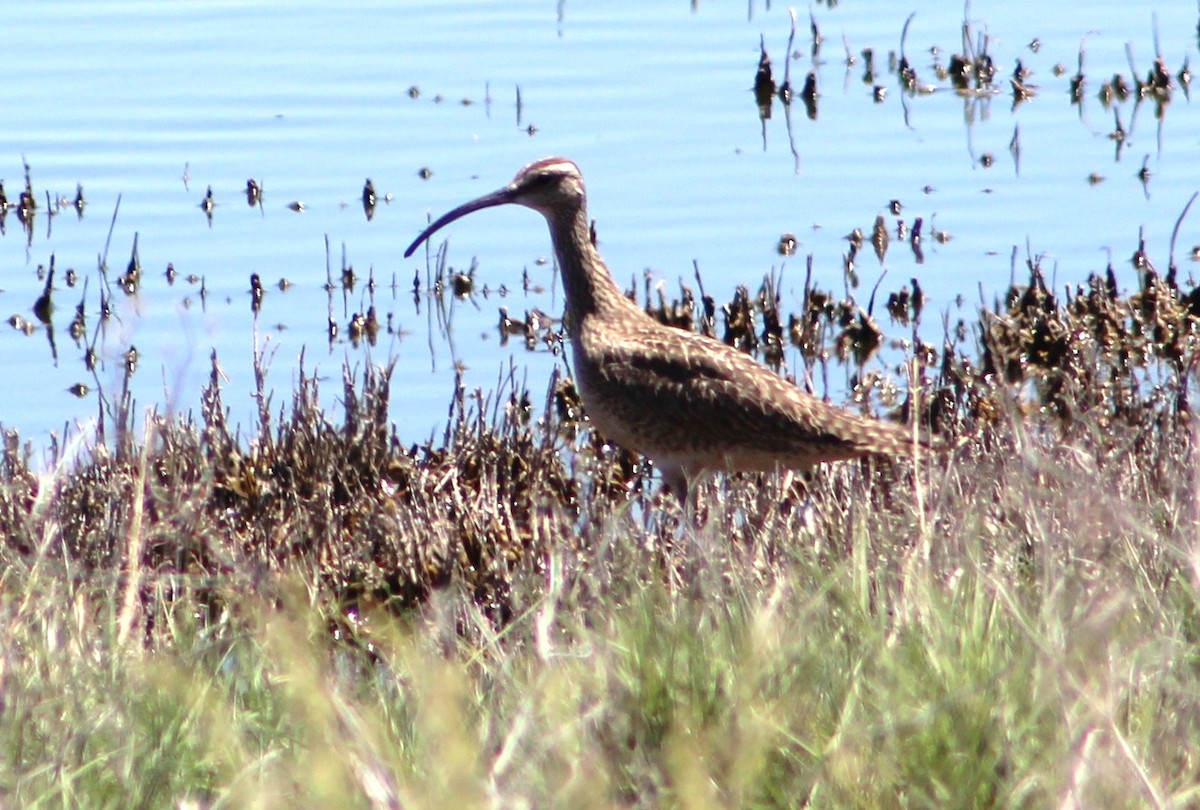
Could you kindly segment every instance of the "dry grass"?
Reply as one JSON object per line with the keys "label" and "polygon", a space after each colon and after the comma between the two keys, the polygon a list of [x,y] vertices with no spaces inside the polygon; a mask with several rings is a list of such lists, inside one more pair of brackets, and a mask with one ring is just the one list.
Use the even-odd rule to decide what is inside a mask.
{"label": "dry grass", "polygon": [[[1185,807],[1200,802],[1199,526],[1190,398],[1197,318],[1182,295],[1152,285],[1123,301],[1096,288],[1060,305],[1032,276],[999,313],[980,316],[977,358],[952,345],[931,367],[924,418],[958,441],[954,454],[913,467],[882,462],[836,464],[808,475],[709,481],[691,511],[659,498],[635,461],[608,449],[583,429],[569,383],[552,382],[542,406],[510,382],[485,400],[462,393],[443,441],[405,448],[387,425],[388,369],[345,380],[340,424],[318,408],[314,381],[303,377],[286,418],[262,412],[255,441],[240,444],[225,423],[215,373],[197,424],[151,418],[139,437],[124,423],[116,438],[62,452],[59,466],[36,472],[15,440],[7,443],[0,470],[0,802],[16,806],[440,806]],[[863,325],[832,310],[805,314],[807,378],[821,377],[823,354],[812,341],[845,342],[835,324]],[[1161,319],[1171,345],[1147,339]]]}

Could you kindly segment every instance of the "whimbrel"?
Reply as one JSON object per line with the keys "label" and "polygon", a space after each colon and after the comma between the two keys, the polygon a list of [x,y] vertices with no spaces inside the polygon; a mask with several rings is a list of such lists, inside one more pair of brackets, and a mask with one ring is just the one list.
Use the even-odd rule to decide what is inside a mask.
{"label": "whimbrel", "polygon": [[547,222],[565,290],[566,326],[572,349],[574,373],[587,415],[602,435],[627,450],[647,456],[658,466],[668,487],[680,498],[686,497],[688,481],[710,470],[770,472],[780,468],[803,469],[819,463],[871,455],[903,456],[914,454],[914,435],[905,427],[856,415],[812,397],[741,352],[714,339],[658,323],[623,294],[614,281],[590,237],[584,180],[575,162],[553,156],[527,165],[504,187],[453,209],[432,222],[404,252],[407,258],[433,233],[453,221],[479,209],[513,203],[541,212]]}

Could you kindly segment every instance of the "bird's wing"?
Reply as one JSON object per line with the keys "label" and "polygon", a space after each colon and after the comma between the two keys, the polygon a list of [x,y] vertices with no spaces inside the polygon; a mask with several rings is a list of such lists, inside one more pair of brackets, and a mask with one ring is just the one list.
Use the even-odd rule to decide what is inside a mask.
{"label": "bird's wing", "polygon": [[647,453],[656,442],[669,443],[673,449],[691,448],[697,455],[740,453],[749,449],[779,456],[811,457],[816,460],[852,457],[864,452],[878,451],[879,434],[898,444],[905,436],[901,428],[860,417],[814,398],[739,351],[710,338],[653,324],[631,326],[626,323],[620,331],[604,329],[584,330],[580,336],[591,367],[583,370],[584,386],[606,411],[601,429]]}

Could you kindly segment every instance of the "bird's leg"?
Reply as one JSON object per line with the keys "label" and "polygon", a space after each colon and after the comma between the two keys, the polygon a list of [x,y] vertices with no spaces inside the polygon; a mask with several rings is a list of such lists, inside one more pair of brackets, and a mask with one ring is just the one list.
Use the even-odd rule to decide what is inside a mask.
{"label": "bird's leg", "polygon": [[707,523],[708,515],[708,505],[701,502],[700,494],[703,488],[705,480],[713,472],[703,468],[689,467],[675,462],[655,462],[661,472],[664,486],[676,500],[680,507],[685,522],[698,529]]}
{"label": "bird's leg", "polygon": [[689,477],[681,464],[663,461],[658,463],[664,486],[676,497],[681,504],[685,504],[690,500]]}

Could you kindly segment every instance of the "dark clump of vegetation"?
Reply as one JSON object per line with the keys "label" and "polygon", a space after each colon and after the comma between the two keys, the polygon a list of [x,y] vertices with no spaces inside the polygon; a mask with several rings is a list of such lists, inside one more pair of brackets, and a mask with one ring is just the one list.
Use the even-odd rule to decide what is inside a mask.
{"label": "dark clump of vegetation", "polygon": [[[507,378],[492,395],[456,389],[445,435],[405,445],[388,422],[391,368],[345,369],[338,422],[320,408],[316,380],[302,372],[289,408],[277,411],[260,388],[257,431],[247,440],[228,424],[216,362],[196,419],[150,416],[141,427],[121,410],[107,427],[59,448],[47,472],[9,435],[0,467],[0,622],[6,642],[0,656],[0,793],[6,803],[260,805],[294,794],[326,806],[745,806],[1187,806],[1200,798],[1197,535],[1194,393],[1200,316],[1196,294],[1143,269],[1138,289],[1123,295],[1107,273],[1059,296],[1034,259],[993,310],[947,327],[940,351],[920,340],[920,287],[891,295],[886,312],[912,335],[888,345],[871,309],[806,284],[801,313],[783,316],[773,280],[719,310],[707,294],[647,306],[658,318],[715,335],[723,311],[724,338],[817,392],[833,361],[847,364],[857,406],[889,409],[950,439],[953,450],[915,463],[875,460],[831,465],[803,474],[713,477],[688,507],[658,493],[644,465],[592,433],[571,380],[554,378],[540,402]],[[901,356],[903,385],[865,365],[882,348]]]}
{"label": "dark clump of vegetation", "polygon": [[[302,373],[289,410],[273,421],[263,390],[257,435],[246,447],[227,422],[215,354],[198,421],[152,417],[140,442],[130,424],[118,425],[117,442],[97,444],[54,476],[35,476],[14,438],[5,447],[0,523],[8,553],[47,558],[81,574],[118,569],[127,562],[130,532],[141,534],[139,568],[192,583],[244,571],[276,572],[300,565],[342,603],[385,603],[396,609],[410,608],[453,579],[466,585],[477,600],[508,616],[505,595],[513,566],[573,535],[578,521],[621,508],[652,490],[637,460],[585,432],[584,410],[569,380],[555,383],[541,408],[510,380],[489,398],[456,390],[445,436],[405,447],[388,423],[390,368],[344,371],[341,425],[331,422],[319,402],[316,379]],[[948,335],[940,357],[914,336],[922,389],[921,420],[938,433],[959,439],[958,459],[1011,452],[1020,433],[1037,433],[1053,446],[1067,445],[1105,464],[1122,457],[1163,482],[1190,457],[1190,398],[1200,317],[1191,294],[1167,285],[1150,270],[1141,289],[1123,298],[1099,276],[1061,300],[1047,287],[1040,265],[1030,260],[1028,284],[1011,286],[1000,312],[983,311],[972,330],[978,340],[978,363]],[[831,355],[863,364],[882,342],[877,336],[861,354],[844,348],[861,344],[861,323],[875,321],[851,297],[836,303],[830,293],[807,289],[803,314],[790,316],[790,340],[804,362],[803,379],[810,381]],[[755,297],[744,286],[724,309],[726,342],[750,353],[763,353],[778,370],[784,363],[782,317],[770,278]],[[694,296],[685,286],[682,302],[647,308],[652,315],[683,328],[695,328]],[[879,375],[855,377],[855,398],[867,403],[872,393],[894,402],[897,389]],[[891,309],[893,319],[915,326],[921,315]],[[839,474],[818,469],[809,475],[810,487]],[[590,470],[591,487],[568,469],[571,464]]]}
{"label": "dark clump of vegetation", "polygon": [[534,546],[540,530],[548,537],[568,534],[578,512],[578,484],[571,480],[554,444],[531,419],[527,394],[513,391],[491,413],[481,395],[469,404],[462,390],[456,393],[450,425],[441,441],[403,447],[388,422],[390,368],[365,370],[360,381],[345,369],[342,424],[331,423],[319,403],[317,380],[302,373],[288,413],[275,428],[264,404],[257,437],[246,447],[227,423],[215,354],[210,385],[204,390],[200,421],[150,417],[142,440],[125,424],[113,446],[94,444],[57,476],[35,476],[15,440],[6,445],[0,527],[8,553],[57,565],[82,577],[126,568],[131,549],[141,551],[136,566],[147,574],[146,607],[154,607],[153,579],[169,579],[190,597],[205,599],[216,593],[202,583],[229,576],[258,578],[298,568],[311,572],[315,583],[343,604],[387,604],[397,610],[419,603],[432,589],[457,577],[502,620],[510,567]]}

